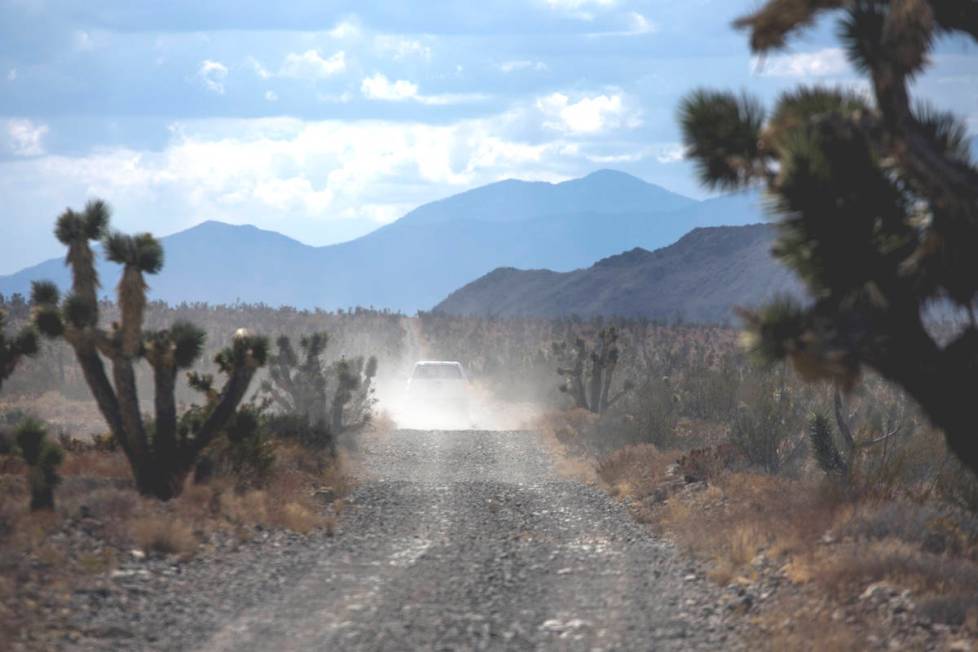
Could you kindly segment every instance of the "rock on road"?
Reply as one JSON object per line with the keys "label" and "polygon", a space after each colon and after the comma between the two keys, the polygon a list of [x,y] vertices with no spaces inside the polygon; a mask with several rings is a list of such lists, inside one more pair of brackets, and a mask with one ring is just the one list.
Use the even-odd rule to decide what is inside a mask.
{"label": "rock on road", "polygon": [[[527,432],[445,431],[398,431],[366,441],[362,450],[366,476],[350,497],[336,536],[295,537],[224,559],[216,573],[213,561],[190,561],[180,573],[119,605],[116,595],[106,598],[90,632],[116,632],[87,640],[81,645],[98,649],[300,650],[521,649],[596,650],[739,649],[735,620],[722,609],[720,595],[670,544],[654,537],[631,519],[625,508],[597,489],[557,476],[538,434]],[[145,614],[139,623],[115,622],[134,609]]]}

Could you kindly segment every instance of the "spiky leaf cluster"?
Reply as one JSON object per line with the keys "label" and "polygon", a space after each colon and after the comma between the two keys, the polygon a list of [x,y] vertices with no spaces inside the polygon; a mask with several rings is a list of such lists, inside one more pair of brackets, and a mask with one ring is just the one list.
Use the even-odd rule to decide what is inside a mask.
{"label": "spiky leaf cluster", "polygon": [[223,373],[230,374],[238,366],[246,366],[254,368],[263,366],[267,360],[268,350],[268,341],[266,337],[254,335],[241,328],[235,335],[230,346],[226,347],[216,355],[215,362]]}
{"label": "spiky leaf cluster", "polygon": [[168,364],[172,362],[173,367],[177,369],[188,369],[198,360],[202,353],[206,337],[205,331],[192,323],[185,321],[177,321],[168,329],[157,331],[149,331],[144,333],[144,353],[152,360],[166,360]]}
{"label": "spiky leaf cluster", "polygon": [[82,329],[95,326],[98,320],[98,306],[85,298],[74,294],[70,294],[65,298],[62,308],[62,313],[65,320],[74,327],[78,329]]}
{"label": "spiky leaf cluster", "polygon": [[724,189],[737,188],[753,180],[757,172],[755,163],[759,156],[759,137],[765,114],[763,107],[758,101],[746,95],[737,96],[732,94],[698,90],[683,100],[680,110],[680,119],[683,129],[687,155],[695,161],[701,177],[710,186]]}
{"label": "spiky leaf cluster", "polygon": [[162,269],[164,261],[163,250],[157,239],[148,233],[129,235],[118,232],[113,232],[105,238],[104,245],[107,259],[118,264],[136,266],[142,273],[155,274]]}
{"label": "spiky leaf cluster", "polygon": [[76,242],[83,240],[97,240],[102,238],[108,226],[111,213],[109,206],[103,200],[93,200],[88,202],[82,212],[77,212],[71,209],[66,209],[59,217],[56,224],[55,235],[62,244],[69,246]]}

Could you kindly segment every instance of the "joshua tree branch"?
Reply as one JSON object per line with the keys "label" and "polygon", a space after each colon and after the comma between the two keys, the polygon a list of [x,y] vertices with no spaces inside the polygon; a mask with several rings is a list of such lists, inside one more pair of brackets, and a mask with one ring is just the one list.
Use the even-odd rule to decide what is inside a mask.
{"label": "joshua tree branch", "polygon": [[187,452],[189,456],[187,463],[191,462],[223,429],[234,414],[239,404],[244,397],[256,370],[255,365],[249,362],[236,365],[230,373],[215,405],[192,441],[189,445]]}

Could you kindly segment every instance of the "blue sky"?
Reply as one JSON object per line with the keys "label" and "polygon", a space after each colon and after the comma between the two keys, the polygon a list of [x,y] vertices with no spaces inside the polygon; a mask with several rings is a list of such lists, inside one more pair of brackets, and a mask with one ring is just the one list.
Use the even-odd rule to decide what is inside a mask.
{"label": "blue sky", "polygon": [[[769,100],[796,83],[862,85],[836,46],[830,22],[805,34],[790,50],[759,63],[749,56],[745,36],[730,29],[730,21],[756,4],[729,0],[527,0],[507,2],[332,2],[321,0],[287,2],[35,0],[0,0],[0,189],[6,205],[0,221],[0,275],[62,253],[50,230],[59,211],[96,195],[111,201],[118,228],[168,234],[208,219],[255,224],[315,245],[350,239],[423,203],[506,177],[558,181],[607,167],[623,170],[687,195],[704,196],[680,147],[674,109],[683,95],[697,85],[750,90]],[[966,117],[973,133],[978,130],[978,50],[961,39],[941,43],[931,69],[916,85],[919,94]]]}

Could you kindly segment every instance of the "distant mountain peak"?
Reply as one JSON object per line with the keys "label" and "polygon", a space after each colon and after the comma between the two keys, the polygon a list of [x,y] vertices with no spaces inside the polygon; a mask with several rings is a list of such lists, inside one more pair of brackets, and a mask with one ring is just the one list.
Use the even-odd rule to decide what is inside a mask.
{"label": "distant mountain peak", "polygon": [[622,171],[608,168],[604,168],[593,171],[581,178],[584,179],[602,179],[606,178],[617,179],[623,179],[639,181],[647,183],[638,177]]}
{"label": "distant mountain peak", "polygon": [[254,225],[248,224],[236,224],[225,222],[218,220],[211,219],[203,221],[184,230],[188,231],[196,229],[209,230],[251,230],[266,231]]}
{"label": "distant mountain peak", "polygon": [[471,221],[494,223],[525,221],[537,218],[588,213],[595,215],[613,215],[625,213],[665,213],[697,205],[697,201],[648,182],[624,172],[610,169],[600,169],[584,177],[556,183],[537,182],[508,179],[466,191],[454,196],[421,206],[385,228],[397,228],[401,226]]}

